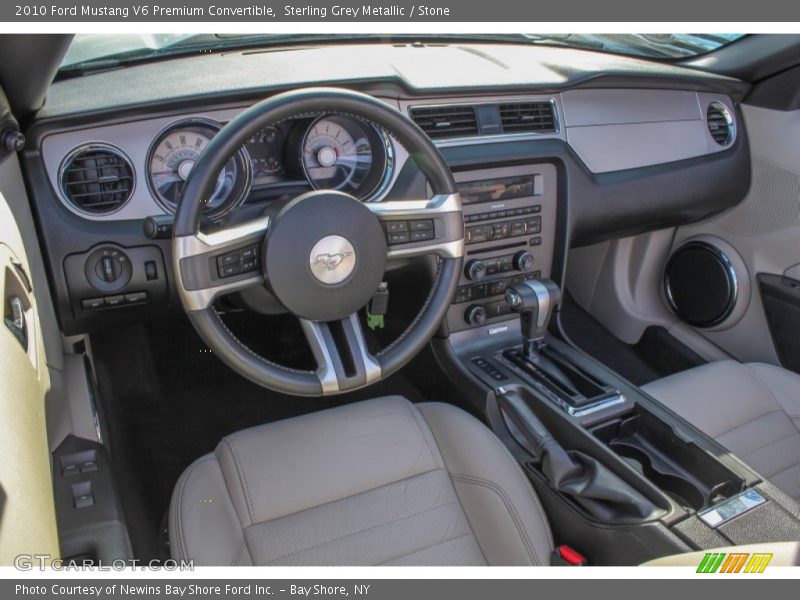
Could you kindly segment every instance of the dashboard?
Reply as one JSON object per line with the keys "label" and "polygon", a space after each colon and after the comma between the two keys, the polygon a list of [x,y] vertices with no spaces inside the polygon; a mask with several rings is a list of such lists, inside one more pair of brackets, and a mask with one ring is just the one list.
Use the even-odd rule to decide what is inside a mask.
{"label": "dashboard", "polygon": [[[304,49],[295,51],[188,58],[126,68],[128,92],[121,88],[124,74],[114,71],[54,84],[46,106],[29,130],[24,163],[46,249],[48,266],[64,332],[70,334],[153,317],[176,305],[168,235],[144,235],[143,224],[150,217],[168,223],[194,162],[219,129],[260,98],[283,89],[315,84],[342,85],[370,94],[409,116],[430,136],[452,168],[463,193],[467,252],[462,280],[446,320],[449,331],[487,330],[512,318],[501,303],[503,288],[517,277],[562,277],[569,247],[692,221],[737,204],[749,187],[749,153],[736,102],[743,92],[740,82],[641,61],[564,50],[486,45],[418,48],[379,45]],[[205,211],[208,227],[247,220],[273,210],[310,189],[339,189],[367,202],[421,198],[430,192],[412,157],[390,134],[352,116],[323,113],[298,116],[257,133],[236,153],[222,171]],[[321,62],[338,67],[324,74],[316,68]],[[164,83],[137,88],[138,79]],[[90,85],[101,85],[102,94],[90,94]],[[357,76],[353,61],[362,61]]]}

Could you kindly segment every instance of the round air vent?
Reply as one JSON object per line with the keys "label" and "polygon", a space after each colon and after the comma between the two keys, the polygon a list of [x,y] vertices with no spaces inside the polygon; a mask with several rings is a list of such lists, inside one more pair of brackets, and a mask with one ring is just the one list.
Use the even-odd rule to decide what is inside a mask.
{"label": "round air vent", "polygon": [[131,197],[134,186],[134,171],[131,162],[118,148],[103,144],[91,144],[74,149],[63,161],[60,171],[60,185],[63,196],[73,207],[82,212],[96,215],[112,213],[122,207]]}
{"label": "round air vent", "polygon": [[709,132],[716,143],[722,146],[727,146],[733,141],[735,132],[735,124],[732,116],[727,107],[721,103],[717,102],[712,102],[707,109],[706,121]]}

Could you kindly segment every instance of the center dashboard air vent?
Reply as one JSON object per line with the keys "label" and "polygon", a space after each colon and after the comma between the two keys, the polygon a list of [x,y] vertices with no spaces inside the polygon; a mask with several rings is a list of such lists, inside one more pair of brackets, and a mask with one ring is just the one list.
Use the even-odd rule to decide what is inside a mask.
{"label": "center dashboard air vent", "polygon": [[77,210],[92,214],[107,214],[115,211],[125,204],[131,197],[134,185],[134,171],[131,162],[118,148],[104,144],[89,144],[78,148],[69,154],[63,161],[59,176],[59,181],[64,198]]}
{"label": "center dashboard air vent", "polygon": [[498,108],[500,113],[501,125],[504,133],[517,133],[528,132],[551,133],[556,132],[556,122],[553,104],[548,101],[539,101],[537,102],[525,102],[506,104],[500,104]]}
{"label": "center dashboard air vent", "polygon": [[734,122],[730,112],[725,105],[718,102],[713,102],[708,107],[706,117],[706,123],[710,134],[716,143],[722,146],[727,146],[733,141],[734,135]]}
{"label": "center dashboard air vent", "polygon": [[552,100],[536,100],[493,104],[489,103],[476,105],[464,104],[425,106],[412,106],[409,111],[411,118],[433,139],[533,133],[538,134],[556,133],[558,129],[555,104]]}
{"label": "center dashboard air vent", "polygon": [[460,137],[477,135],[479,131],[475,108],[469,105],[453,105],[449,106],[421,106],[413,107],[410,112],[412,119],[431,139],[451,137]]}

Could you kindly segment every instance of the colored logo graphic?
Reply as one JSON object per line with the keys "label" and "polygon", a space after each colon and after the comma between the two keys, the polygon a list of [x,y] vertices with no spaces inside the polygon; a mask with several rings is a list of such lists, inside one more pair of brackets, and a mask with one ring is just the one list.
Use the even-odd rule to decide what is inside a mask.
{"label": "colored logo graphic", "polygon": [[773,557],[773,553],[706,553],[699,565],[696,572],[701,573],[763,573]]}

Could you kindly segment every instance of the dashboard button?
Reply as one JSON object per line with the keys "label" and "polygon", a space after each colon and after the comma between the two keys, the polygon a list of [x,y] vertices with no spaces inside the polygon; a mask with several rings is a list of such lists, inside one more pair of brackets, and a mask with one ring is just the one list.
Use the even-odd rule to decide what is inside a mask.
{"label": "dashboard button", "polygon": [[541,233],[541,217],[533,217],[535,218],[526,219],[525,224],[526,222],[526,227],[527,233]]}
{"label": "dashboard button", "polygon": [[509,231],[509,236],[519,236],[525,234],[525,225],[524,221],[518,220],[510,223],[508,233]]}
{"label": "dashboard button", "polygon": [[125,294],[125,301],[128,303],[139,303],[147,301],[147,292],[136,292],[134,293]]}
{"label": "dashboard button", "polygon": [[492,226],[492,239],[502,239],[508,236],[508,230],[509,230],[507,221],[502,223],[497,223]]}
{"label": "dashboard button", "polygon": [[468,286],[463,286],[458,288],[455,295],[454,302],[457,303],[465,302],[471,299],[472,288]]}
{"label": "dashboard button", "polygon": [[108,296],[104,298],[106,306],[117,306],[125,302],[125,295],[115,295],[113,296]]}
{"label": "dashboard button", "polygon": [[487,232],[488,226],[480,226],[474,227],[467,228],[466,235],[466,239],[467,243],[477,243],[487,241]]}
{"label": "dashboard button", "polygon": [[155,261],[147,261],[145,264],[145,269],[146,279],[149,281],[156,280],[158,277],[158,273]]}
{"label": "dashboard button", "polygon": [[81,304],[84,310],[92,310],[97,309],[102,307],[106,304],[104,300],[101,296],[100,298],[96,298],[84,299]]}
{"label": "dashboard button", "polygon": [[508,280],[500,280],[491,282],[487,286],[488,296],[494,296],[504,294],[507,288],[508,284]]}
{"label": "dashboard button", "polygon": [[471,299],[478,299],[486,297],[487,293],[487,284],[480,284],[478,285],[472,286]]}

